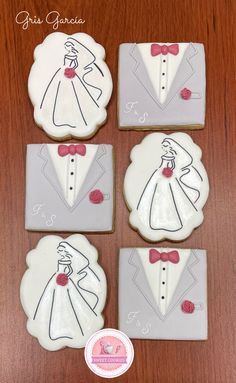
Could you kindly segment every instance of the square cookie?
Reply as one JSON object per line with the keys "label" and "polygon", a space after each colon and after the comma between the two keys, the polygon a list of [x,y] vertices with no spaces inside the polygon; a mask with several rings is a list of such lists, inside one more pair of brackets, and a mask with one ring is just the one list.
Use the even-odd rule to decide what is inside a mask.
{"label": "square cookie", "polygon": [[149,339],[184,340],[207,340],[207,275],[206,250],[153,248],[124,248],[120,251],[119,266],[119,329],[127,334],[130,338]]}
{"label": "square cookie", "polygon": [[195,43],[188,43],[125,43],[120,45],[119,54],[119,94],[118,98],[119,120],[119,125],[121,129],[168,129],[173,126],[177,130],[183,127],[190,129],[198,129],[203,128],[205,119],[205,56],[203,44]]}
{"label": "square cookie", "polygon": [[113,225],[113,148],[111,145],[75,144],[62,145],[54,144],[29,144],[27,148],[26,179],[26,197],[25,226],[27,230],[81,232],[107,232],[112,231]]}

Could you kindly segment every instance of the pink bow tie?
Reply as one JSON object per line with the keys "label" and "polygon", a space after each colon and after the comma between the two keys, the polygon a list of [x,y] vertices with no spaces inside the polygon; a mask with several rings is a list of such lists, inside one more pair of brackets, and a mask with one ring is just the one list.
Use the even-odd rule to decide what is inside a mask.
{"label": "pink bow tie", "polygon": [[161,260],[161,261],[165,262],[169,261],[175,264],[177,264],[179,261],[179,252],[174,250],[169,252],[164,252],[160,253],[158,250],[154,249],[150,249],[149,254],[149,260],[151,264],[156,263],[156,262]]}
{"label": "pink bow tie", "polygon": [[156,43],[155,43],[151,45],[151,54],[152,56],[156,56],[160,54],[166,55],[169,53],[174,55],[178,55],[179,51],[179,45],[177,44],[173,44],[168,46],[166,45],[160,45]]}
{"label": "pink bow tie", "polygon": [[86,152],[86,146],[83,144],[73,144],[69,145],[59,145],[58,148],[58,152],[59,156],[63,157],[69,154],[72,155],[78,154],[82,156],[85,156]]}

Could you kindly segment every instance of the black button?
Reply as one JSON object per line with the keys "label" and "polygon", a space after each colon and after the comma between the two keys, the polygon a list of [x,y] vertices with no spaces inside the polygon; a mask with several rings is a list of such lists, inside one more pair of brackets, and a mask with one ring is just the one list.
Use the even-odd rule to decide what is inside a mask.
{"label": "black button", "polygon": [[71,162],[74,162],[74,159],[71,159]]}
{"label": "black button", "polygon": [[163,297],[162,295],[161,299],[165,299],[164,295]]}
{"label": "black button", "polygon": [[74,175],[74,172],[69,173],[72,175]]}
{"label": "black button", "polygon": [[163,89],[165,89],[164,85],[162,88]]}
{"label": "black button", "polygon": [[165,267],[163,267],[164,272],[165,271]]}
{"label": "black button", "polygon": [[162,73],[163,77],[165,74],[166,73]]}
{"label": "black button", "polygon": [[70,190],[73,190],[73,187],[70,187]]}
{"label": "black button", "polygon": [[166,282],[162,282],[163,286],[165,283]]}
{"label": "black button", "polygon": [[163,62],[165,63],[166,61],[164,58]]}

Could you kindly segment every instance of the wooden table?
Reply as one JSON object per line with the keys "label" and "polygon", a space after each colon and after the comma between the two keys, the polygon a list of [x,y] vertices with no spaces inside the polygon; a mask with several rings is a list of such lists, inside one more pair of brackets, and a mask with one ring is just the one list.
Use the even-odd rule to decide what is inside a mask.
{"label": "wooden table", "polygon": [[[159,341],[134,341],[135,357],[133,365],[126,374],[116,380],[117,382],[164,383],[232,383],[236,381],[236,282],[235,229],[236,181],[235,166],[236,162],[235,73],[235,20],[236,0],[214,0],[118,1],[85,0],[81,1],[1,1],[1,81],[0,85],[1,103],[0,115],[1,123],[1,148],[0,153],[1,175],[1,215],[0,338],[1,365],[0,383],[89,383],[103,381],[87,368],[84,360],[83,349],[66,349],[56,352],[46,352],[26,330],[26,317],[19,301],[19,287],[22,276],[26,268],[25,257],[29,249],[35,246],[44,233],[24,231],[25,170],[26,143],[53,143],[34,123],[32,106],[27,95],[27,79],[33,60],[33,50],[49,33],[53,32],[52,26],[45,23],[34,25],[25,30],[14,21],[18,11],[24,10],[43,19],[52,10],[58,11],[62,17],[82,17],[86,22],[82,25],[60,25],[58,30],[70,34],[81,31],[90,34],[106,48],[107,62],[112,73],[114,84],[113,94],[108,110],[108,122],[89,142],[94,143],[110,143],[114,145],[116,158],[116,209],[115,230],[113,234],[88,235],[89,240],[99,249],[101,264],[108,277],[108,298],[105,311],[106,327],[117,327],[117,297],[118,249],[125,246],[149,246],[128,224],[128,213],[122,194],[123,178],[129,162],[129,151],[148,133],[119,131],[117,125],[117,65],[118,45],[123,42],[135,42],[164,41],[177,42],[188,41],[205,43],[207,70],[207,93],[206,124],[204,130],[189,133],[203,150],[203,161],[208,171],[211,189],[209,200],[204,210],[205,217],[204,224],[185,241],[179,245],[188,248],[206,248],[208,252],[209,339],[203,342]],[[162,246],[168,246],[169,242],[164,242]]]}

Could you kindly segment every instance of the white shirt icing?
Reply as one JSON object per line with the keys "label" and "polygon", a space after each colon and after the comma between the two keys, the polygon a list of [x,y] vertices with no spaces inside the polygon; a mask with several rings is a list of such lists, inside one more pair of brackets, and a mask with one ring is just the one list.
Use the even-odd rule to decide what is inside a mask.
{"label": "white shirt icing", "polygon": [[47,146],[51,158],[59,181],[63,190],[64,195],[67,202],[71,207],[75,203],[76,199],[87,174],[94,159],[99,145],[86,145],[86,152],[85,156],[77,155],[79,154],[73,155],[69,154],[63,157],[59,156],[58,151],[58,144],[48,144]]}
{"label": "white shirt icing", "polygon": [[[175,55],[169,53],[166,55],[159,54],[159,55],[153,57],[151,54],[151,43],[142,43],[137,45],[152,84],[156,92],[157,97],[161,103],[165,102],[167,96],[182,60],[189,43],[179,43],[179,54]],[[170,46],[172,43],[164,44],[166,43],[159,43],[157,44]]]}
{"label": "white shirt icing", "polygon": [[[180,259],[177,264],[172,263],[169,261],[165,262],[161,261],[157,261],[156,263],[150,263],[149,258],[149,249],[141,249],[137,249],[140,258],[151,290],[154,298],[162,314],[165,315],[170,304],[176,289],[182,273],[185,267],[190,255],[190,250],[177,249]],[[170,249],[158,248],[157,250],[160,252],[171,251]]]}

